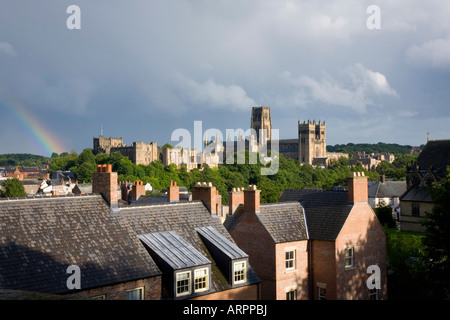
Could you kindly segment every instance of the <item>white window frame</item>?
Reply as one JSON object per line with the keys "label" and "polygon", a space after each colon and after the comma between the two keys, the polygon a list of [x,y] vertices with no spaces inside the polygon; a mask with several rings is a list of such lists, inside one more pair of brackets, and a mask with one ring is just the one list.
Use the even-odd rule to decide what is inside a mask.
{"label": "white window frame", "polygon": [[[234,284],[245,283],[247,280],[247,265],[246,261],[238,261],[233,263],[233,282]],[[239,280],[236,280],[236,272],[242,270],[243,270],[243,279]],[[242,269],[237,269],[237,265],[243,265]]]}
{"label": "white window frame", "polygon": [[[353,246],[347,246],[345,249],[344,253],[345,255],[345,267],[346,269],[350,269],[355,267],[354,257],[355,251]],[[347,263],[347,260],[350,259],[350,264]],[[351,253],[351,255],[346,254],[350,251]]]}
{"label": "white window frame", "polygon": [[[138,291],[140,292],[140,299],[137,300],[144,300],[144,287],[139,287],[137,288],[136,288],[129,290],[126,291],[126,294],[127,296],[129,292]],[[132,299],[128,299],[126,300],[130,300]]]}
{"label": "white window frame", "polygon": [[324,287],[318,287],[318,300],[327,300],[326,293],[326,288]]}
{"label": "white window frame", "polygon": [[[296,268],[296,251],[295,249],[285,250],[285,268],[287,271],[291,270],[295,270]],[[293,253],[293,257],[291,258],[287,258],[286,255],[291,252]],[[292,267],[289,267],[286,265],[292,263]]]}
{"label": "white window frame", "polygon": [[[191,294],[191,285],[192,287],[191,280],[191,270],[187,271],[177,272],[175,278],[175,289],[176,297],[183,296]],[[178,291],[179,286],[178,283],[180,281],[184,281],[187,279],[183,279],[179,280],[178,277],[184,274],[187,274],[188,276],[187,280],[188,282],[187,286],[189,291],[180,293]],[[183,286],[184,288],[184,285]]]}
{"label": "white window frame", "polygon": [[[209,290],[209,268],[203,268],[199,269],[195,269],[194,272],[194,282],[193,280],[194,286],[194,292],[201,292]],[[204,283],[205,283],[205,287],[204,288],[196,289],[196,280],[201,278],[205,278]],[[203,275],[199,275],[197,274],[201,272],[205,272],[204,273]]]}
{"label": "white window frame", "polygon": [[320,300],[327,300],[326,287],[327,287],[326,283],[318,282],[316,282],[317,290],[317,299]]}
{"label": "white window frame", "polygon": [[[288,291],[286,291],[286,300],[297,300],[297,291],[296,289],[292,289]],[[293,299],[288,299],[288,298],[293,294]]]}

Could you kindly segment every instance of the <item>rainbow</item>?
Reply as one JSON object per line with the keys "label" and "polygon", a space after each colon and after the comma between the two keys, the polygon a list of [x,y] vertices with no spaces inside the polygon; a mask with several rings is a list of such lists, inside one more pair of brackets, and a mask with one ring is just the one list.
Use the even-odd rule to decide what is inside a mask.
{"label": "rainbow", "polygon": [[27,109],[24,104],[15,99],[1,90],[0,93],[0,105],[5,106],[11,113],[18,123],[33,142],[33,143],[40,151],[45,156],[51,156],[52,152],[60,153],[65,151],[64,145],[58,140],[56,135],[42,125],[38,118]]}

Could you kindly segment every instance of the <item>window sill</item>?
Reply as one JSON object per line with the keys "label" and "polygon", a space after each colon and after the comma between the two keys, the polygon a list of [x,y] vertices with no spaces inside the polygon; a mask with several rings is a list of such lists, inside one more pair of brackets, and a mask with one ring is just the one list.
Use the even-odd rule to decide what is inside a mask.
{"label": "window sill", "polygon": [[354,270],[357,268],[354,266],[345,266],[344,269],[347,270]]}

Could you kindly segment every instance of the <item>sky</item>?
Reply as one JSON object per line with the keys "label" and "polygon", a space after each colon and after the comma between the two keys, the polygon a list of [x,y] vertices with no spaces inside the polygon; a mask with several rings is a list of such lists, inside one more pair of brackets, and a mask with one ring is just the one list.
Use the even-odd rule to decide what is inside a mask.
{"label": "sky", "polygon": [[[201,121],[203,131],[214,128],[225,134],[227,129],[249,129],[252,106],[267,106],[271,108],[272,125],[282,139],[297,138],[297,121],[314,120],[327,122],[327,145],[382,142],[416,146],[427,143],[427,132],[432,140],[450,139],[450,2],[439,0],[420,1],[416,0],[323,0],[319,1],[245,0],[131,0],[127,1],[107,0],[42,0],[38,1],[2,0],[0,4],[0,153],[30,153],[48,156],[53,152],[79,152],[93,146],[93,136],[122,137],[127,145],[137,141],[178,144],[170,139],[174,131],[181,128],[193,133],[195,121]],[[73,11],[70,5],[76,5],[80,11]]]}

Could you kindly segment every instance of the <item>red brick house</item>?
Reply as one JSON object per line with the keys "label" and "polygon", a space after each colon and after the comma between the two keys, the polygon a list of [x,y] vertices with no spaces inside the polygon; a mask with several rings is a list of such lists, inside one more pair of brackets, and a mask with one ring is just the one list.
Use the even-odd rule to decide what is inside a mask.
{"label": "red brick house", "polygon": [[[387,299],[386,239],[384,230],[373,210],[368,203],[368,195],[367,178],[361,173],[356,173],[348,179],[348,191],[329,191],[317,189],[285,190],[280,198],[280,202],[296,200],[300,202],[305,211],[309,237],[309,271],[310,299],[350,300],[355,299],[361,300],[370,299]],[[370,266],[377,266],[380,271],[380,280],[381,288],[372,290],[368,288],[366,281],[371,275],[367,273]]]}
{"label": "red brick house", "polygon": [[[340,300],[363,299],[387,299],[387,293],[385,233],[374,212],[368,203],[367,186],[367,178],[360,174],[355,174],[349,181],[348,191],[329,191],[318,189],[287,189],[283,193],[278,204],[259,204],[258,190],[244,190],[244,196],[233,194],[230,198],[230,215],[224,224],[236,242],[250,257],[250,261],[261,280],[261,295],[263,299],[321,299]],[[366,282],[372,274],[367,273],[370,266],[379,267],[381,288],[370,290]],[[240,206],[233,199],[244,202]]]}
{"label": "red brick house", "polygon": [[247,190],[233,190],[230,195],[230,215],[224,224],[238,245],[250,255],[250,262],[261,280],[261,298],[267,300],[286,300],[308,299],[308,287],[307,283],[308,275],[308,255],[307,251],[308,237],[303,209],[298,202],[292,202],[269,204],[260,204],[260,191],[254,186],[248,186]]}

